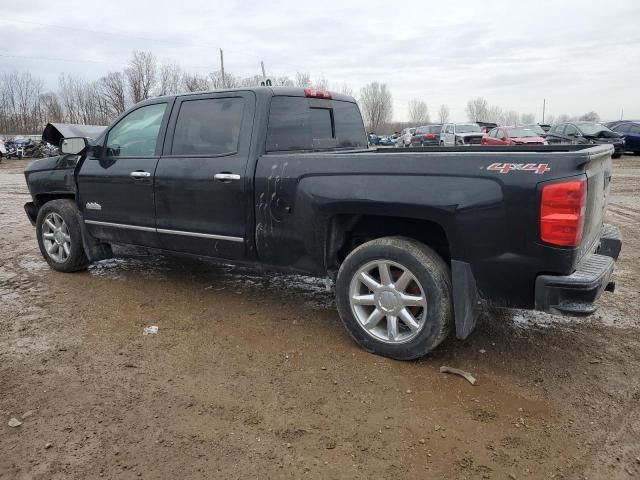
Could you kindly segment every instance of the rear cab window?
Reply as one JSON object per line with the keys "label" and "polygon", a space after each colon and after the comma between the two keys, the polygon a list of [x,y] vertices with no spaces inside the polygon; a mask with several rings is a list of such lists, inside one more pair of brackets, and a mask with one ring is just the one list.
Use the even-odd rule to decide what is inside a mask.
{"label": "rear cab window", "polygon": [[367,148],[367,138],[359,109],[355,103],[347,101],[318,99],[302,97],[284,96],[274,96],[271,101],[267,134],[266,147],[267,152],[302,150],[312,151],[321,150]]}

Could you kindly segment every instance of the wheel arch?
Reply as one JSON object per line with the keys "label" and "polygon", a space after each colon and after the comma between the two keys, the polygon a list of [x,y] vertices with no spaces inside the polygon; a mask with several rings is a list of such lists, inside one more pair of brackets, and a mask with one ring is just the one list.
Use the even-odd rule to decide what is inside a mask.
{"label": "wheel arch", "polygon": [[448,265],[451,261],[451,250],[450,237],[441,223],[431,219],[404,217],[392,217],[370,214],[339,214],[330,218],[328,224],[327,240],[325,246],[325,263],[326,269],[330,276],[334,275],[348,254],[360,245],[368,241],[381,237],[398,236],[414,239],[432,248]]}

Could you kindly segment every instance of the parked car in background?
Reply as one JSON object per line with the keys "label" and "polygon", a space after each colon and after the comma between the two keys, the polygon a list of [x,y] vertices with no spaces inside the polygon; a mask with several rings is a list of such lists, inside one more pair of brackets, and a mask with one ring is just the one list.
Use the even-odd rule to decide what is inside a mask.
{"label": "parked car in background", "polygon": [[380,137],[377,135],[373,134],[369,134],[368,137],[368,144],[371,145],[379,145],[380,143]]}
{"label": "parked car in background", "polygon": [[522,125],[521,128],[525,128],[533,131],[539,136],[545,139],[548,129],[546,130],[539,124],[530,124],[528,125]]}
{"label": "parked car in background", "polygon": [[1,138],[0,141],[0,162],[3,160],[1,159],[7,155],[7,152],[4,141]]}
{"label": "parked car in background", "polygon": [[549,144],[609,144],[614,146],[614,152],[613,157],[618,158],[623,154],[625,146],[624,141],[620,134],[611,130],[602,124],[593,122],[568,122],[554,125],[548,133],[546,139]]}
{"label": "parked car in background", "polygon": [[411,144],[411,140],[413,135],[415,131],[415,126],[410,128],[406,128],[402,130],[396,140],[396,147],[409,147]]}
{"label": "parked car in background", "polygon": [[551,129],[552,125],[548,124],[537,124],[544,130],[542,131],[547,132]]}
{"label": "parked car in background", "polygon": [[633,152],[636,156],[640,154],[640,121],[619,123],[612,128],[613,131],[621,135],[625,143],[625,150]]}
{"label": "parked car in background", "polygon": [[480,127],[483,133],[487,133],[491,130],[496,127],[498,127],[498,123],[488,122],[476,122]]}
{"label": "parked car in background", "polygon": [[481,143],[484,145],[532,145],[536,144],[539,145],[546,144],[545,139],[541,137],[534,131],[523,127],[498,127],[493,129],[483,137]]}
{"label": "parked car in background", "polygon": [[396,144],[396,140],[392,138],[387,136],[382,136],[384,137],[380,137],[379,141],[379,145],[386,146],[393,146]]}
{"label": "parked car in background", "polygon": [[483,133],[481,127],[475,123],[449,123],[442,126],[440,137],[440,146],[458,146],[474,144],[481,144]]}
{"label": "parked car in background", "polygon": [[607,122],[603,124],[608,128],[613,130],[614,127],[623,123],[640,122],[640,120],[616,120],[618,121]]}
{"label": "parked car in background", "polygon": [[441,123],[440,124],[432,125],[417,127],[411,139],[410,145],[413,147],[430,146],[439,146],[440,134],[442,127]]}

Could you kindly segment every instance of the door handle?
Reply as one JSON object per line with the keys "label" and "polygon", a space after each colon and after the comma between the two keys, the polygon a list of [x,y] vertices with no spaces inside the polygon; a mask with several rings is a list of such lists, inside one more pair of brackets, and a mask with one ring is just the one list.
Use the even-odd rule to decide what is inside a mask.
{"label": "door handle", "polygon": [[130,176],[134,178],[147,178],[151,176],[151,174],[150,172],[142,171],[134,171],[130,173]]}
{"label": "door handle", "polygon": [[241,176],[239,174],[225,173],[219,173],[214,175],[214,179],[223,182],[227,182],[231,181],[240,180]]}

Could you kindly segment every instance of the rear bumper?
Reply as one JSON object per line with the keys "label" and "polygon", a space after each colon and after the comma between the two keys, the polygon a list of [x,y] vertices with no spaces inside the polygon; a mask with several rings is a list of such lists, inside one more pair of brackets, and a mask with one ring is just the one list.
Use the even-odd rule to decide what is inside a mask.
{"label": "rear bumper", "polygon": [[588,315],[593,313],[596,309],[595,303],[604,290],[613,291],[615,285],[611,280],[615,264],[621,248],[621,237],[617,227],[610,225],[605,225],[602,232],[600,246],[596,253],[586,255],[578,265],[575,272],[568,276],[542,275],[537,277],[535,287],[535,308],[546,312],[570,315]]}

